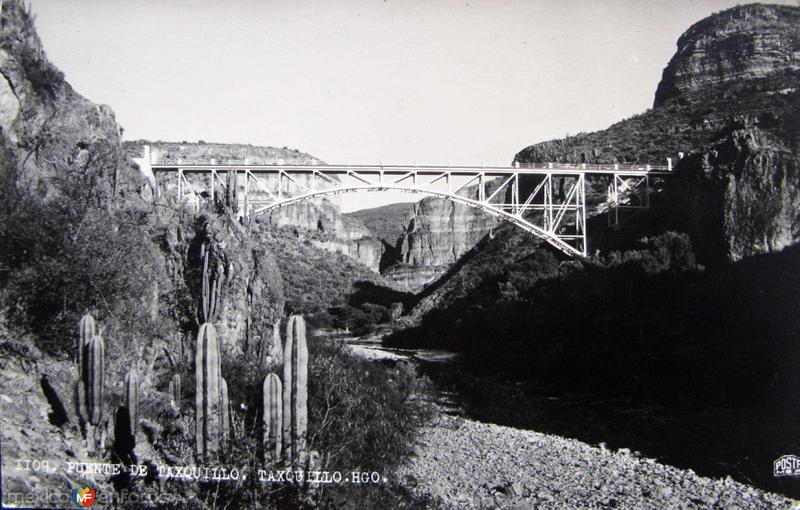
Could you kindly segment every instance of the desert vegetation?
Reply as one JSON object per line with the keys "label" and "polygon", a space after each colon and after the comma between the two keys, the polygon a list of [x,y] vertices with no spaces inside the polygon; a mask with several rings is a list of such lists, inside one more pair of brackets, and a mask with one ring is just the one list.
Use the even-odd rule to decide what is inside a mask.
{"label": "desert vegetation", "polygon": [[[80,434],[88,458],[95,461],[192,465],[196,462],[253,468],[253,473],[265,467],[263,385],[270,366],[278,369],[274,360],[266,364],[263,357],[232,356],[218,345],[227,339],[214,330],[232,278],[222,266],[226,253],[212,244],[201,244],[197,260],[182,251],[214,237],[176,245],[166,225],[174,220],[188,228],[210,233],[225,212],[222,207],[196,214],[163,208],[157,213],[131,199],[103,202],[80,195],[89,191],[79,177],[59,182],[53,190],[61,199],[44,198],[18,185],[6,174],[0,220],[2,287],[0,291],[9,335],[3,334],[2,349],[28,360],[37,355],[75,368],[69,378],[48,385],[52,401],[59,405],[59,424]],[[431,415],[425,399],[425,383],[404,363],[390,368],[354,358],[343,344],[317,338],[309,331],[307,343],[307,428],[289,435],[302,441],[307,463],[312,452],[316,470],[381,473],[380,483],[310,487],[305,484],[263,484],[254,475],[239,483],[166,483],[123,475],[112,480],[115,487],[163,498],[168,493],[198,507],[211,507],[223,496],[238,507],[341,506],[342,501],[411,501],[394,480],[383,481],[392,466],[410,450],[416,429]],[[339,296],[341,306],[348,307],[346,289],[360,273],[344,258],[325,256],[293,237],[281,251],[290,311],[327,313],[326,301]],[[368,325],[389,319],[383,306],[359,303],[371,312]],[[286,231],[266,233],[265,245],[279,246]],[[179,259],[198,265],[184,275],[175,273]],[[278,341],[287,336],[285,319],[278,326]],[[229,235],[246,237],[249,233],[231,226]],[[203,438],[194,434],[202,422]],[[311,300],[299,297],[312,290]]]}

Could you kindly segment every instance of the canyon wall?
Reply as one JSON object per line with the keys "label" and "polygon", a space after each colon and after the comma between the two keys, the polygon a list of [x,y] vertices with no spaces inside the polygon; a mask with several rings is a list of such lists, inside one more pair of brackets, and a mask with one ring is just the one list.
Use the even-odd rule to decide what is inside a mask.
{"label": "canyon wall", "polygon": [[494,217],[477,209],[445,199],[429,197],[414,204],[403,233],[397,241],[395,249],[399,262],[384,273],[406,289],[418,291],[426,284],[445,273],[449,267],[499,223]]}
{"label": "canyon wall", "polygon": [[[347,215],[367,225],[385,245],[380,264],[381,273],[404,290],[417,292],[442,275],[469,250],[499,224],[496,218],[480,210],[443,198],[429,197],[412,204],[395,204],[370,210],[360,211]],[[475,196],[475,189],[470,188],[466,192]]]}
{"label": "canyon wall", "polygon": [[736,261],[749,256],[780,251],[800,240],[800,155],[775,136],[757,128],[735,130],[717,142],[693,151],[678,166],[675,181],[667,193],[664,203],[656,213],[669,216],[671,221],[690,234],[700,252],[710,261]]}

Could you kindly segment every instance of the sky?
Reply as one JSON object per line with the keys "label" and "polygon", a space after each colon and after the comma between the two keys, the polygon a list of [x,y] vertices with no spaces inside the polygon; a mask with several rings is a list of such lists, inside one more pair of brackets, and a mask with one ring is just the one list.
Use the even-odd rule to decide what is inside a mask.
{"label": "sky", "polygon": [[[726,0],[581,1],[575,0],[484,1],[416,0],[399,1],[139,0],[31,0],[37,28],[49,58],[79,93],[93,101],[111,105],[127,139],[223,142],[295,148],[330,163],[509,165],[518,151],[533,143],[599,129],[650,108],[663,69],[675,51],[677,39],[693,22],[741,2]],[[351,196],[343,201],[345,211],[400,200],[418,200],[419,196],[388,193]]]}

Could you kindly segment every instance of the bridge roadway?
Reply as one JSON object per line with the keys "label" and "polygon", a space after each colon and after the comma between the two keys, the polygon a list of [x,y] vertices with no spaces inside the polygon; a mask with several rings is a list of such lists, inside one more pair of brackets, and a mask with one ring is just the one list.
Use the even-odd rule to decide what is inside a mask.
{"label": "bridge roadway", "polygon": [[224,163],[201,163],[193,162],[159,163],[150,163],[153,171],[209,172],[213,170],[220,172],[231,170],[245,170],[256,173],[275,173],[279,171],[312,173],[319,172],[338,174],[359,173],[374,175],[400,175],[413,172],[423,175],[439,175],[443,173],[454,175],[474,175],[481,172],[488,177],[508,176],[512,174],[529,175],[545,175],[549,173],[561,173],[599,175],[616,175],[665,177],[673,173],[670,165],[583,164],[547,163],[524,164],[510,167],[413,165],[336,165],[248,164],[228,161]]}

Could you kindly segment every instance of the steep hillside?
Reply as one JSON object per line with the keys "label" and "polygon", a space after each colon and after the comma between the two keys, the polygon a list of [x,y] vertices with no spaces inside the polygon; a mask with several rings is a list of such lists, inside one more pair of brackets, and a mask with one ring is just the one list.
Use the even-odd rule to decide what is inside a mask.
{"label": "steep hillside", "polygon": [[[287,484],[276,488],[247,477],[248,484],[169,482],[155,472],[155,466],[203,466],[195,433],[215,427],[222,447],[219,459],[209,459],[208,467],[261,465],[255,454],[264,437],[256,430],[264,377],[282,365],[286,308],[304,311],[346,301],[359,292],[352,283],[378,276],[348,258],[322,251],[316,244],[341,242],[333,233],[348,223],[330,203],[329,218],[320,213],[311,235],[267,221],[248,230],[237,217],[230,201],[223,195],[189,205],[152,192],[148,179],[126,160],[112,112],[77,95],[47,60],[34,30],[32,13],[23,1],[3,0],[0,36],[0,360],[0,429],[2,448],[2,507],[67,508],[73,490],[88,486],[97,491],[97,508],[151,506],[169,501],[186,508],[216,508],[218,498],[237,508],[291,508],[301,506],[299,492]],[[343,348],[309,338],[308,448],[320,452],[321,469],[363,468],[385,473],[406,451],[423,416],[412,375],[352,358]],[[213,372],[195,371],[198,337],[214,328],[218,342],[216,352],[208,332],[205,356],[217,360],[221,393],[205,395],[211,407],[229,398],[227,431],[211,418],[198,422],[195,405],[204,398],[194,376]],[[123,468],[118,475],[77,473],[71,467],[80,462],[95,466],[148,465],[150,477],[139,480]],[[374,499],[401,498],[382,485],[372,492]],[[30,459],[44,463],[45,470],[19,468]],[[332,488],[325,497],[347,498],[344,489]]]}
{"label": "steep hillside", "polygon": [[404,232],[409,219],[413,215],[414,207],[414,203],[396,203],[374,208],[360,210],[348,213],[345,216],[356,219],[370,230],[376,238],[393,246],[396,244],[397,240]]}
{"label": "steep hillside", "polygon": [[122,173],[124,156],[120,142],[120,130],[109,107],[92,103],[74,91],[64,79],[63,74],[48,61],[34,27],[31,14],[11,2],[2,11],[2,29],[0,33],[0,161],[5,178],[42,196],[58,194],[56,183],[91,176],[85,180],[86,192],[95,201],[104,202],[117,193],[125,190],[128,178],[136,179],[136,175]]}
{"label": "steep hillside", "polygon": [[[201,318],[203,251],[217,270],[218,291],[215,310],[223,354],[261,359],[281,351],[274,335],[284,310],[283,282],[271,252],[227,216],[205,211],[189,214],[176,208],[156,207],[140,198],[147,181],[126,163],[120,139],[120,130],[109,107],[97,105],[77,94],[47,60],[34,29],[33,16],[21,1],[3,1],[0,39],[0,194],[0,347],[3,369],[2,404],[3,486],[4,505],[10,492],[41,497],[42,492],[67,495],[78,485],[77,476],[66,474],[67,462],[118,462],[122,441],[118,408],[125,400],[123,385],[128,370],[135,369],[145,391],[141,402],[157,435],[170,423],[186,426],[171,409],[165,390],[168,379],[190,365],[194,338]],[[77,397],[76,324],[86,312],[96,317],[104,342],[105,401],[108,410],[88,426]],[[135,451],[126,450],[127,459],[153,463],[165,462],[165,450],[155,451],[156,437],[147,440],[141,426]],[[32,456],[51,463],[52,471],[35,473],[16,469],[14,461]],[[91,484],[107,498],[114,494],[114,482],[106,478]]]}

